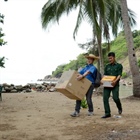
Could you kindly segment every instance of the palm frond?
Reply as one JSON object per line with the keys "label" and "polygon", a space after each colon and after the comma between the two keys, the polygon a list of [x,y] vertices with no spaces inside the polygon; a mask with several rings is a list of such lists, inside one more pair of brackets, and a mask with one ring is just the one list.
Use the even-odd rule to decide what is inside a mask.
{"label": "palm frond", "polygon": [[57,4],[56,13],[56,17],[58,23],[60,18],[64,13],[66,13],[65,5],[64,0],[58,0]]}
{"label": "palm frond", "polygon": [[75,35],[76,35],[79,28],[81,24],[83,18],[82,14],[82,10],[83,0],[80,0],[80,6],[79,10],[76,24],[73,34],[73,38],[75,39]]}
{"label": "palm frond", "polygon": [[137,23],[135,19],[136,17],[136,13],[130,9],[128,7],[128,13],[130,24],[131,27],[135,26]]}
{"label": "palm frond", "polygon": [[101,30],[97,21],[98,17],[98,16],[95,6],[96,8],[96,4],[94,3],[95,2],[91,0],[88,2],[88,6],[91,13],[92,19],[94,24],[93,25],[95,24],[95,26],[94,26],[97,37],[101,32]]}
{"label": "palm frond", "polygon": [[43,6],[41,14],[41,18],[42,26],[44,29],[47,28],[48,25],[57,21],[56,16],[56,15],[57,2],[53,1],[55,2],[53,2],[50,0]]}
{"label": "palm frond", "polygon": [[4,15],[0,13],[0,23],[4,23]]}
{"label": "palm frond", "polygon": [[1,57],[3,58],[0,58],[0,67],[5,68],[4,63],[5,65],[5,57]]}
{"label": "palm frond", "polygon": [[65,8],[67,11],[67,16],[72,10],[76,10],[79,5],[80,1],[81,0],[65,0]]}

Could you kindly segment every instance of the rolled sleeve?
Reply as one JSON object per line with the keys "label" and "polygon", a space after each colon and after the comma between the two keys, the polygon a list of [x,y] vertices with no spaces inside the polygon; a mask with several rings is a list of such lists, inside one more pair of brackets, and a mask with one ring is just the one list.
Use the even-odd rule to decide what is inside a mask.
{"label": "rolled sleeve", "polygon": [[81,69],[79,72],[82,76],[84,74],[85,70],[85,68]]}
{"label": "rolled sleeve", "polygon": [[96,70],[96,68],[95,67],[91,67],[89,70],[89,72],[93,74]]}
{"label": "rolled sleeve", "polygon": [[123,66],[120,64],[118,68],[118,75],[122,76]]}

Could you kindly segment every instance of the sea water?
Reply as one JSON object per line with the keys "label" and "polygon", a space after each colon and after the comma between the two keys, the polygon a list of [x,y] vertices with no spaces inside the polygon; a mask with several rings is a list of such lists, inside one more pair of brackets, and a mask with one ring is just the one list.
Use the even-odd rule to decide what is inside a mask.
{"label": "sea water", "polygon": [[33,79],[31,80],[27,78],[25,79],[21,79],[17,78],[19,79],[3,79],[5,80],[1,79],[0,80],[0,84],[6,83],[7,84],[21,85],[24,85],[22,86],[29,84],[36,84],[49,83],[47,84],[55,83],[56,85],[57,81],[58,80],[42,80],[40,81],[36,79]]}

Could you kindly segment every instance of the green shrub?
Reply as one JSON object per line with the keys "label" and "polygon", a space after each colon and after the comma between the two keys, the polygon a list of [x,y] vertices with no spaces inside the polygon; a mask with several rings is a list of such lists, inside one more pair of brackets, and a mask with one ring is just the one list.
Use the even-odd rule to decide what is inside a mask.
{"label": "green shrub", "polygon": [[122,78],[126,78],[127,77],[127,73],[125,72],[122,73]]}
{"label": "green shrub", "polygon": [[83,108],[87,108],[88,107],[86,99],[84,98],[81,102],[81,107]]}

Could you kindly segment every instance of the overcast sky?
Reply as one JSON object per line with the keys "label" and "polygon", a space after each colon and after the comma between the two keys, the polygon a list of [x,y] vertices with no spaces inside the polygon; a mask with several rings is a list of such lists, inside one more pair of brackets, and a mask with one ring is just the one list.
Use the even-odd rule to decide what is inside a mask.
{"label": "overcast sky", "polygon": [[[76,20],[76,13],[74,12],[68,17],[64,16],[61,20],[59,24],[55,24],[48,30],[43,30],[41,24],[40,16],[41,12],[41,9],[47,0],[9,0],[8,2],[4,2],[4,0],[0,0],[0,13],[3,13],[5,15],[4,24],[2,27],[5,34],[4,38],[8,43],[7,45],[0,47],[0,57],[4,56],[9,60],[6,60],[5,65],[6,68],[0,68],[0,83],[9,83],[20,84],[33,81],[35,80],[44,78],[47,75],[51,74],[53,70],[55,70],[58,65],[67,63],[71,60],[75,59],[81,53],[86,51],[79,48],[77,44],[78,43],[86,42],[88,39],[92,38],[92,31],[91,27],[84,23],[81,27],[76,40],[73,39],[73,31],[75,26]],[[140,10],[139,6],[140,4],[140,0],[128,0],[128,7],[134,11],[137,15],[137,19],[138,25],[134,28],[140,30],[140,23],[139,25],[140,17]]]}

